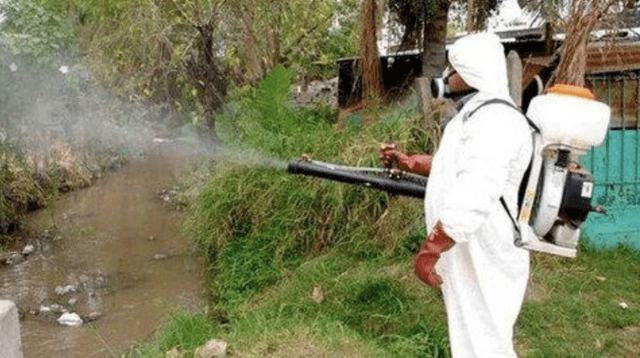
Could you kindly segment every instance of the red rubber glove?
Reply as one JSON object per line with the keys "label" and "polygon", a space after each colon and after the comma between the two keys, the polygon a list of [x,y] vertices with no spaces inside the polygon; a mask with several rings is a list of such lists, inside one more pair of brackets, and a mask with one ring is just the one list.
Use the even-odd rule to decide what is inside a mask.
{"label": "red rubber glove", "polygon": [[434,228],[433,232],[429,236],[423,244],[422,248],[418,254],[414,266],[414,271],[420,280],[432,287],[439,288],[442,283],[442,278],[435,272],[435,265],[440,256],[441,253],[450,249],[455,243],[445,232],[440,221],[438,222]]}
{"label": "red rubber glove", "polygon": [[403,171],[425,176],[429,176],[430,173],[432,156],[424,154],[408,155],[400,151],[396,150],[396,144],[388,144],[382,146],[380,150],[380,160],[386,168],[393,169],[398,169]]}

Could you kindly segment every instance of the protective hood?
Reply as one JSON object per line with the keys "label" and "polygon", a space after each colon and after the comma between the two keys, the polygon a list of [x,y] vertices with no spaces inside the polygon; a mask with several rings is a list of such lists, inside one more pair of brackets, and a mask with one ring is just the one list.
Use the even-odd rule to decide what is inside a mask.
{"label": "protective hood", "polygon": [[467,84],[481,92],[489,92],[493,95],[499,97],[509,96],[506,62],[503,47],[498,36],[492,33],[480,33],[463,37],[455,42],[449,50],[449,62]]}

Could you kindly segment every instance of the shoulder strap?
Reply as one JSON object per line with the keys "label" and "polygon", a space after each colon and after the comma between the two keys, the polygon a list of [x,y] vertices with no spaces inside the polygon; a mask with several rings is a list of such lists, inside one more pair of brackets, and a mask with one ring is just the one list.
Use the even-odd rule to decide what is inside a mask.
{"label": "shoulder strap", "polygon": [[525,119],[529,125],[536,133],[540,133],[539,127],[529,118],[523,113],[521,109],[510,102],[506,100],[498,98],[494,98],[484,102],[466,114],[464,120],[465,121],[467,120],[480,109],[488,105],[493,104],[502,104],[512,108],[520,113]]}
{"label": "shoulder strap", "polygon": [[[540,133],[539,127],[516,106],[510,102],[506,100],[498,98],[495,98],[482,103],[477,107],[466,114],[463,121],[467,120],[480,109],[491,104],[502,104],[512,108],[520,113],[525,119],[534,132]],[[507,213],[513,225],[514,229],[515,242],[516,246],[521,246],[522,240],[520,227],[514,217],[512,216],[505,199],[502,195],[500,198],[500,202]],[[534,152],[530,160],[530,161],[521,181],[518,194],[518,213],[522,204],[522,203],[532,165]]]}
{"label": "shoulder strap", "polygon": [[510,212],[504,196],[500,196],[500,202],[505,210],[509,218],[512,223],[514,230],[514,242],[516,246],[521,246],[522,240],[522,236],[520,228],[514,217],[512,216]]}

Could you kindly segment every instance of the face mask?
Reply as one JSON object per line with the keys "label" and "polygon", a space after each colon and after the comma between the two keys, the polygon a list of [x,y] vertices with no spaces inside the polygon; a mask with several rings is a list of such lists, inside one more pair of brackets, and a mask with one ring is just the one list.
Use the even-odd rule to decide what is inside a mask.
{"label": "face mask", "polygon": [[475,90],[468,85],[451,66],[448,66],[443,73],[441,77],[432,79],[430,84],[432,97],[435,99],[440,99],[447,98],[455,100],[475,91]]}

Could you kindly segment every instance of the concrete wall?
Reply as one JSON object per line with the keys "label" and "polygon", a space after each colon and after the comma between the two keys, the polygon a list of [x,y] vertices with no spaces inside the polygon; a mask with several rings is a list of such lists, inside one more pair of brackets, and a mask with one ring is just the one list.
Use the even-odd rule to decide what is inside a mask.
{"label": "concrete wall", "polygon": [[[622,245],[640,251],[640,185],[640,128],[626,128],[610,129],[603,144],[591,150],[581,162],[593,173],[595,184],[593,192],[592,205],[603,205],[607,210],[606,214],[590,213],[584,225],[583,237],[587,237],[596,248],[604,250]],[[640,114],[640,107],[636,112]]]}
{"label": "concrete wall", "polygon": [[23,358],[21,344],[19,321],[17,308],[13,302],[9,301],[0,300],[0,354],[1,358]]}

